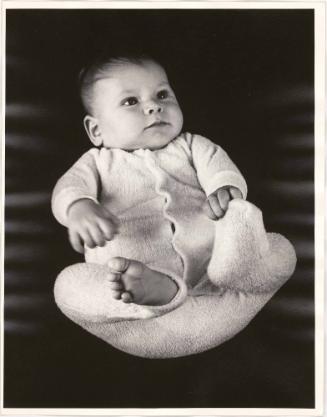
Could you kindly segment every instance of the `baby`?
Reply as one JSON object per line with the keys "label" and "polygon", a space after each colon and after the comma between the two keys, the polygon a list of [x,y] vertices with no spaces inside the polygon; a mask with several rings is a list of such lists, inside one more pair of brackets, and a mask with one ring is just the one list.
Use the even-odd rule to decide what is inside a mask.
{"label": "baby", "polygon": [[[111,323],[127,320],[159,317],[180,308],[188,296],[221,296],[226,288],[254,293],[274,291],[291,275],[295,263],[293,251],[286,242],[290,261],[286,274],[280,272],[285,262],[280,258],[284,251],[274,239],[269,240],[263,226],[260,210],[245,201],[247,193],[246,181],[223,149],[202,136],[186,133],[182,134],[183,115],[163,66],[147,56],[110,58],[98,62],[84,70],[81,76],[81,97],[87,113],[84,119],[85,129],[94,147],[80,158],[57,183],[53,195],[52,207],[56,219],[68,228],[70,242],[75,250],[85,254],[86,263],[68,267],[57,280],[56,301],[69,317],[91,322],[106,320]],[[277,277],[283,275],[282,283]]]}

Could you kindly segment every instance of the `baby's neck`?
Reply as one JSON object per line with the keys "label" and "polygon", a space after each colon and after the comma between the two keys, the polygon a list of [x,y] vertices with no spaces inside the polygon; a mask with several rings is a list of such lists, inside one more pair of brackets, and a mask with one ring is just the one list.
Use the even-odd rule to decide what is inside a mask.
{"label": "baby's neck", "polygon": [[144,148],[128,149],[118,148],[110,147],[112,148],[102,146],[98,149],[106,149],[114,151],[114,150],[118,150],[130,153],[132,153],[140,151],[147,151],[152,152],[162,150],[168,147],[169,145],[172,141],[167,144],[159,148],[152,148],[154,149],[148,148]]}

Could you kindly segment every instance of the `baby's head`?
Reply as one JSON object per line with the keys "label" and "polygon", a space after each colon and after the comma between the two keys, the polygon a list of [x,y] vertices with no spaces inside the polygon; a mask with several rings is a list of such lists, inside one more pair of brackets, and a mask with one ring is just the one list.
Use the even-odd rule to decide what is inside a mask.
{"label": "baby's head", "polygon": [[165,146],[181,132],[183,121],[183,115],[167,77],[165,70],[153,59],[145,56],[131,57],[124,56],[101,60],[81,72],[80,80],[80,88],[82,100],[87,113],[84,119],[84,125],[90,139],[95,146],[102,146],[108,148],[118,148],[126,150],[145,149],[158,149]]}

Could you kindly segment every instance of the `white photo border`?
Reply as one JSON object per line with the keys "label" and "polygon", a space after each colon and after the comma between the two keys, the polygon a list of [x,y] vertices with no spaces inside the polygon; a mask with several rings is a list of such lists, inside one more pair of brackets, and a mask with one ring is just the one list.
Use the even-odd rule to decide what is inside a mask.
{"label": "white photo border", "polygon": [[[325,83],[326,71],[325,65],[326,45],[326,1],[232,1],[158,1],[154,0],[146,1],[44,1],[40,0],[30,1],[21,1],[1,0],[1,127],[1,186],[1,239],[0,243],[1,269],[1,312],[0,333],[1,345],[0,370],[1,379],[0,384],[0,415],[67,415],[90,415],[159,416],[201,416],[205,415],[234,416],[323,416],[326,411],[326,393],[325,377],[326,373],[325,350],[325,336],[326,324],[324,319],[326,311],[325,302],[326,296],[325,275],[326,237],[325,233],[326,219],[325,214],[327,206],[326,191],[326,170],[325,119],[326,97]],[[314,9],[315,21],[315,116],[314,124],[315,134],[315,400],[315,408],[306,409],[242,408],[191,408],[175,409],[171,408],[153,409],[126,409],[120,408],[102,409],[82,409],[4,408],[3,401],[4,375],[4,237],[5,161],[5,107],[6,81],[5,67],[6,59],[5,55],[6,47],[6,10],[13,9],[139,9],[255,9]]]}

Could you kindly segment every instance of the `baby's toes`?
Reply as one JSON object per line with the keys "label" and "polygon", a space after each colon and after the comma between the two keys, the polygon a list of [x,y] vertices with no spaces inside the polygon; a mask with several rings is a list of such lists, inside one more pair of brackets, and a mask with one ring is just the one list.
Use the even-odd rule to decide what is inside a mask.
{"label": "baby's toes", "polygon": [[128,259],[121,257],[114,257],[109,260],[107,264],[109,268],[113,271],[120,272],[124,272],[128,269],[130,262]]}
{"label": "baby's toes", "polygon": [[122,297],[122,291],[117,290],[113,290],[112,293],[112,297],[115,299],[120,300]]}
{"label": "baby's toes", "polygon": [[121,278],[120,274],[109,273],[107,277],[107,281],[106,285],[111,289],[112,295],[114,299],[121,299],[121,296],[124,291],[124,287]]}
{"label": "baby's toes", "polygon": [[133,302],[133,297],[130,292],[123,292],[121,295],[121,300],[125,303],[129,303]]}
{"label": "baby's toes", "polygon": [[107,281],[110,282],[121,282],[121,273],[117,273],[117,272],[110,271],[107,276]]}
{"label": "baby's toes", "polygon": [[123,291],[124,288],[121,282],[113,282],[109,281],[107,284],[110,289],[113,290],[119,291]]}

